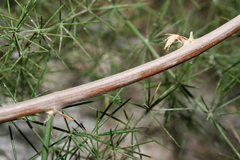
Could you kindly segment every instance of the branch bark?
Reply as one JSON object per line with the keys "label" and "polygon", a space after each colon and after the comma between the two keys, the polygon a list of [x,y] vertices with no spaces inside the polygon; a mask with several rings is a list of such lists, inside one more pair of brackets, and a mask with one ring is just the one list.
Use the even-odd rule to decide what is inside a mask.
{"label": "branch bark", "polygon": [[69,104],[83,100],[85,100],[100,94],[131,84],[153,75],[154,75],[168,69],[192,58],[198,55],[232,35],[234,33],[240,30],[240,15],[239,15],[225,24],[204,36],[200,38],[194,40],[194,42],[187,45],[162,57],[139,66],[117,74],[89,83],[68,89],[43,96],[33,99],[21,102],[8,106],[0,107],[0,123],[8,121],[24,116],[30,115],[41,112],[45,112],[50,110],[54,108],[60,109]]}

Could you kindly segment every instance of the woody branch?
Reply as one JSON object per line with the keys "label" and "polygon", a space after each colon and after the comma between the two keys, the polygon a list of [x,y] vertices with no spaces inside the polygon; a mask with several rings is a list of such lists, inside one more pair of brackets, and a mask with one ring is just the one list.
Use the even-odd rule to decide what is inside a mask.
{"label": "woody branch", "polygon": [[41,112],[45,112],[51,110],[55,108],[60,109],[67,105],[78,101],[85,100],[100,94],[131,84],[153,75],[154,75],[168,69],[192,58],[202,53],[208,49],[222,41],[236,32],[240,30],[240,15],[239,15],[220,27],[209,33],[195,40],[187,45],[185,45],[179,49],[172,52],[162,57],[139,66],[106,78],[68,89],[53,93],[33,99],[17,103],[9,106],[1,107],[0,110],[0,122],[3,122],[15,119],[24,116],[30,115]]}

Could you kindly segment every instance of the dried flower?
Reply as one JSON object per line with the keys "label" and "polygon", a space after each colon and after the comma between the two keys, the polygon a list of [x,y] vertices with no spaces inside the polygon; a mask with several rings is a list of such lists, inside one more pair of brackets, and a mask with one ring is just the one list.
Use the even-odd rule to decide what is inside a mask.
{"label": "dried flower", "polygon": [[163,41],[164,42],[166,42],[164,49],[164,50],[166,49],[168,51],[170,47],[175,41],[179,42],[184,45],[191,43],[194,41],[193,34],[193,32],[190,32],[190,35],[188,40],[186,37],[181,36],[177,34],[165,34],[170,36]]}

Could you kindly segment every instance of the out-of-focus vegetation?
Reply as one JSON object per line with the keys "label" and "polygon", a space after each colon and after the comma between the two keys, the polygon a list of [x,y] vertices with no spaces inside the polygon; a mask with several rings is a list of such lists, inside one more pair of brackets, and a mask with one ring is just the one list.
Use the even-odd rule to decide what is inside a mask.
{"label": "out-of-focus vegetation", "polygon": [[[175,33],[187,37],[192,30],[195,38],[202,36],[220,26],[239,14],[240,2],[236,0],[215,0],[211,1],[197,0],[178,0],[174,1],[168,0],[163,1],[153,0],[57,0],[38,0],[2,0],[0,6],[0,106],[25,100],[99,79],[137,66],[167,54],[163,49],[164,45],[165,33]],[[157,159],[161,158],[166,159],[240,159],[239,150],[239,94],[239,35],[235,34],[223,42],[210,49],[201,55],[167,71],[137,83],[95,98],[86,104],[65,110],[65,114],[70,114],[76,121],[63,120],[60,126],[54,125],[51,145],[48,149],[52,155],[51,159]],[[0,138],[10,145],[11,150],[7,147],[0,147],[0,157],[11,159],[33,159],[41,156],[41,137],[44,131],[43,123],[45,118],[35,115],[0,125]],[[173,44],[169,52],[181,47]],[[27,146],[27,150],[21,151],[21,145]]]}

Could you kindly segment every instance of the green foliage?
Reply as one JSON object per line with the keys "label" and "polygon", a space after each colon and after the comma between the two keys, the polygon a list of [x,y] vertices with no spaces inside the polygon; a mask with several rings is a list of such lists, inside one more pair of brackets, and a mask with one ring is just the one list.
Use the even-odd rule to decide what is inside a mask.
{"label": "green foliage", "polygon": [[[233,35],[225,41],[215,46],[199,56],[162,73],[132,85],[95,98],[90,101],[68,106],[64,110],[64,114],[74,117],[74,121],[58,117],[62,120],[61,125],[53,123],[52,131],[54,135],[49,142],[51,130],[51,121],[48,121],[45,129],[44,119],[39,115],[30,116],[11,122],[0,124],[0,139],[8,138],[12,148],[12,155],[4,154],[6,150],[0,147],[0,158],[13,159],[33,159],[40,157],[47,160],[47,153],[52,153],[51,159],[146,159],[155,155],[158,150],[170,152],[172,156],[165,159],[193,159],[188,157],[191,151],[202,159],[218,159],[226,157],[230,159],[240,159],[239,150],[239,120],[239,70],[239,35]],[[191,30],[196,38],[208,33],[239,14],[240,2],[233,0],[216,0],[212,1],[190,0],[163,1],[151,0],[91,0],[60,0],[56,1],[36,0],[1,0],[0,29],[0,105],[18,102],[37,97],[52,92],[96,80],[128,69],[165,55],[163,39],[165,33],[174,33],[188,37]],[[26,143],[31,155],[27,157],[19,151],[17,136],[21,137]],[[144,150],[145,146],[155,146],[155,150]],[[175,50],[178,46],[172,46],[169,50]],[[87,116],[80,112],[92,113]],[[45,141],[41,136],[45,134]]]}

